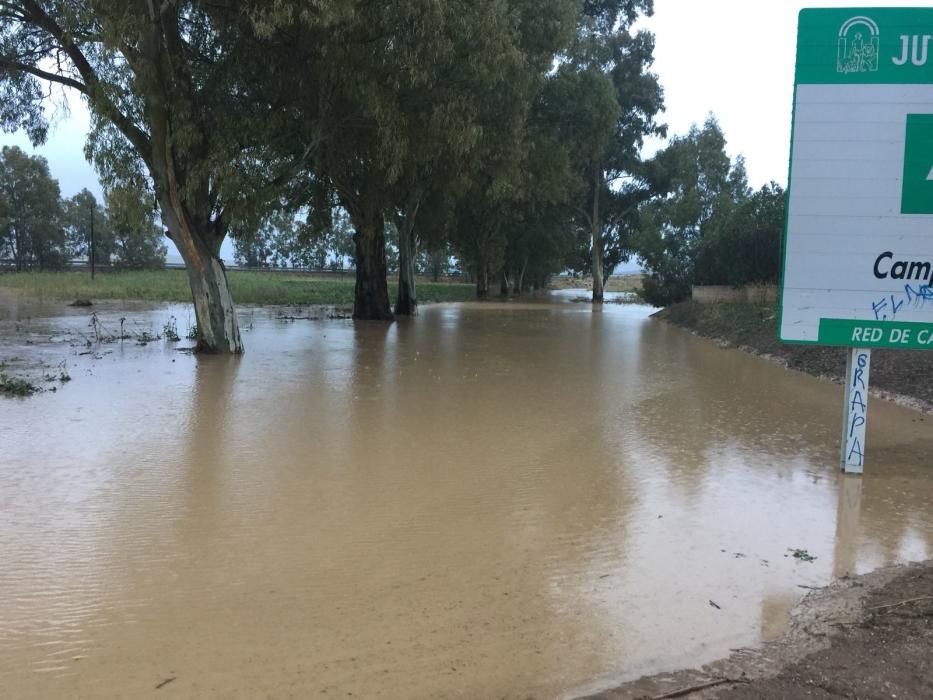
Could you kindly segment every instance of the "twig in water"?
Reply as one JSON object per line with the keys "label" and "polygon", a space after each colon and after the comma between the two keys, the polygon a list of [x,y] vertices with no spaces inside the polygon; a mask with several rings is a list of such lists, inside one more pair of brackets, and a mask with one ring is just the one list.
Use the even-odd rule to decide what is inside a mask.
{"label": "twig in water", "polygon": [[651,698],[651,700],[671,700],[675,698],[680,698],[704,690],[726,684],[736,684],[749,683],[750,681],[744,678],[736,679],[724,678],[702,684],[696,685],[686,688],[681,689],[662,695]]}
{"label": "twig in water", "polygon": [[171,677],[164,680],[154,687],[158,690],[172,682],[177,679],[175,677]]}
{"label": "twig in water", "polygon": [[916,602],[920,602],[929,600],[933,600],[933,596],[921,596],[921,597],[904,600],[896,603],[882,605],[865,608],[866,610],[871,611],[894,608]]}

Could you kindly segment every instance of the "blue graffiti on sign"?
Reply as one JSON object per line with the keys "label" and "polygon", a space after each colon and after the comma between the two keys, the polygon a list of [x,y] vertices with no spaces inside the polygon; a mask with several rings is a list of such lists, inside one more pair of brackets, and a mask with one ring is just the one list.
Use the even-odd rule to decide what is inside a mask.
{"label": "blue graffiti on sign", "polygon": [[876,321],[894,320],[905,306],[916,309],[925,306],[927,302],[933,301],[933,289],[928,285],[915,286],[906,284],[903,292],[888,295],[873,302],[871,309]]}

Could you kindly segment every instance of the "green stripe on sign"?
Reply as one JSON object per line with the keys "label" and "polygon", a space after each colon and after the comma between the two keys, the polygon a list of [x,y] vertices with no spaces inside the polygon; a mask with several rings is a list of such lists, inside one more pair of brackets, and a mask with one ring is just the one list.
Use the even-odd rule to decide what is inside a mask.
{"label": "green stripe on sign", "polygon": [[826,345],[873,348],[928,349],[933,350],[933,323],[891,322],[838,319],[820,319],[818,343]]}
{"label": "green stripe on sign", "polygon": [[884,8],[806,9],[800,13],[796,75],[796,84],[925,84],[933,82],[933,43],[929,38],[933,31],[933,8]]}

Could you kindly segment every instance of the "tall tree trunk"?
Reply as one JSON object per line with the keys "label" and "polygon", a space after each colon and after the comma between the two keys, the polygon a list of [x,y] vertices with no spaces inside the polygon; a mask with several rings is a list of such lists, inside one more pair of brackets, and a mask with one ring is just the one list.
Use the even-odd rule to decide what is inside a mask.
{"label": "tall tree trunk", "polygon": [[488,298],[489,292],[488,267],[484,260],[476,264],[476,290],[478,299],[484,299]]}
{"label": "tall tree trunk", "polygon": [[355,230],[354,236],[355,248],[356,280],[353,318],[357,320],[372,320],[393,321],[394,317],[390,305],[388,293],[384,215],[382,211],[357,212],[350,211]]}
{"label": "tall tree trunk", "polygon": [[510,287],[510,280],[506,270],[503,269],[500,284],[500,296],[505,297],[509,297]]}
{"label": "tall tree trunk", "polygon": [[601,166],[597,165],[594,169],[593,196],[593,209],[591,221],[592,235],[592,270],[593,288],[592,299],[593,303],[603,303],[604,299],[603,265],[602,260],[602,224],[600,216],[599,200],[602,183],[602,175]]}
{"label": "tall tree trunk", "polygon": [[519,296],[523,295],[524,287],[524,279],[528,263],[528,258],[526,257],[523,262],[522,266],[515,280],[514,293]]}
{"label": "tall tree trunk", "polygon": [[186,215],[183,207],[163,201],[162,212],[171,238],[176,245],[185,263],[195,310],[197,325],[197,352],[238,354],[244,352],[234,304],[228,285],[225,268],[219,257],[220,244],[223,238],[210,231],[195,229]]}
{"label": "tall tree trunk", "polygon": [[18,227],[14,236],[13,251],[13,259],[16,263],[16,272],[22,272],[25,268],[23,257],[23,243],[20,237]]}
{"label": "tall tree trunk", "polygon": [[418,208],[418,203],[408,207],[403,217],[398,221],[399,243],[399,272],[397,297],[394,311],[396,315],[415,315],[417,304],[415,273],[415,261],[417,250],[417,242],[415,232],[415,224]]}
{"label": "tall tree trunk", "polygon": [[14,242],[14,259],[17,271],[23,271],[25,268],[24,237],[21,233],[18,223],[15,227]]}
{"label": "tall tree trunk", "polygon": [[225,266],[217,256],[205,255],[195,262],[186,260],[186,267],[193,297],[198,328],[197,350],[201,352],[238,354],[243,352],[243,346],[238,325],[236,311],[227,281]]}
{"label": "tall tree trunk", "polygon": [[442,255],[446,258],[446,251],[439,252],[437,251],[432,254],[432,278],[433,282],[438,283],[441,272],[443,261]]}

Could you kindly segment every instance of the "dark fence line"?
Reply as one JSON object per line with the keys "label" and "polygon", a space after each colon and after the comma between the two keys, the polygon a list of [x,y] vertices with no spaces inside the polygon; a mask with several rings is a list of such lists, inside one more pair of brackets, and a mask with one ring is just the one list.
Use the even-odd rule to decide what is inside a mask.
{"label": "dark fence line", "polygon": [[[226,265],[226,269],[230,270],[254,272],[308,273],[344,276],[356,273],[353,268],[338,269],[328,268],[317,269],[313,268],[253,267],[234,265]],[[80,259],[67,261],[64,269],[75,271],[90,271],[90,263],[86,260]],[[97,263],[94,270],[101,272],[120,271],[134,269],[111,264]],[[166,262],[160,267],[147,269],[182,270],[186,269],[184,262]],[[0,259],[0,270],[14,271],[18,269],[15,261],[8,259]],[[27,264],[24,269],[29,270],[39,270],[39,266],[35,264]]]}
{"label": "dark fence line", "polygon": [[[252,267],[236,265],[226,265],[227,270],[243,272],[256,272],[294,274],[311,274],[343,278],[355,275],[355,268],[336,269],[332,268],[290,267]],[[78,272],[90,272],[90,263],[86,260],[71,260],[66,263],[66,270]],[[108,264],[98,264],[94,265],[96,272],[128,271],[132,269]],[[439,281],[463,281],[467,278],[463,273],[457,271],[438,276]],[[0,271],[18,271],[16,263],[10,259],[0,259]],[[149,269],[178,270],[183,270],[187,268],[184,263],[166,262],[162,267]],[[26,265],[25,270],[39,270],[38,265]],[[420,273],[418,277],[431,277],[430,273]],[[389,273],[397,274],[397,271]]]}

